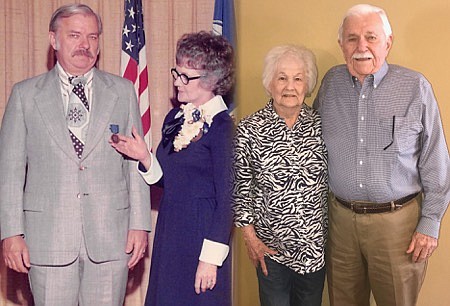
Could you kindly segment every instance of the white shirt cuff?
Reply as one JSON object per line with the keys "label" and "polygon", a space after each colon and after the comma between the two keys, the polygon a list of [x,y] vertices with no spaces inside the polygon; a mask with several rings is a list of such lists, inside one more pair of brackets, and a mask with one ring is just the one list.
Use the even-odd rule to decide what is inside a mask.
{"label": "white shirt cuff", "polygon": [[140,171],[138,166],[138,171],[146,182],[148,184],[153,184],[159,181],[161,178],[163,174],[161,167],[156,157],[151,153],[150,152],[151,163],[150,168],[145,172]]}
{"label": "white shirt cuff", "polygon": [[209,240],[208,239],[204,239],[202,248],[199,260],[204,262],[218,266],[222,266],[223,262],[227,257],[229,252],[229,246],[224,244]]}

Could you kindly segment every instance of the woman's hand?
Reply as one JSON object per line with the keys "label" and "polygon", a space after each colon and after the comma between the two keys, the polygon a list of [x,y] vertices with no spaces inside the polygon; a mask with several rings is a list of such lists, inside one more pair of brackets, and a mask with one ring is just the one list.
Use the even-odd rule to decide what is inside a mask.
{"label": "woman's hand", "polygon": [[248,255],[253,264],[257,268],[260,264],[263,274],[267,276],[268,274],[267,268],[264,259],[264,254],[272,254],[272,255],[277,253],[277,251],[271,249],[266,246],[256,235],[253,225],[249,225],[242,228],[243,238],[246,246]]}
{"label": "woman's hand", "polygon": [[198,295],[202,292],[206,292],[207,288],[208,289],[212,290],[215,286],[217,278],[217,266],[212,264],[207,263],[202,261],[199,261],[199,262],[196,273],[195,280],[195,285],[194,283],[195,291]]}
{"label": "woman's hand", "polygon": [[132,130],[132,137],[128,137],[120,134],[115,134],[117,137],[115,143],[112,139],[108,140],[112,147],[116,149],[119,152],[126,155],[131,158],[137,160],[144,165],[147,171],[150,167],[151,163],[151,158],[146,144],[142,137],[138,133],[135,127],[133,125]]}

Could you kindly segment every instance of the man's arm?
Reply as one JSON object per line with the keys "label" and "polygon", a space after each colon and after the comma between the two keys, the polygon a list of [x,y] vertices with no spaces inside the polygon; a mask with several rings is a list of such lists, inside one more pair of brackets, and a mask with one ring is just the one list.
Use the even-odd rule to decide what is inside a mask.
{"label": "man's arm", "polygon": [[[147,248],[148,240],[148,233],[151,229],[151,218],[150,191],[149,187],[138,172],[137,161],[130,159],[125,159],[124,162],[128,163],[129,189],[130,217],[130,222],[126,250],[127,253],[133,253],[128,263],[129,268],[133,268],[143,256],[143,254]],[[130,82],[129,115],[128,125],[126,129],[127,135],[131,135],[133,125],[141,136],[142,134],[142,127],[136,95],[133,87]]]}
{"label": "man's arm", "polygon": [[30,266],[29,252],[23,236],[24,232],[23,191],[25,183],[26,169],[26,161],[27,157],[25,144],[26,136],[26,130],[24,116],[21,104],[20,93],[17,84],[13,89],[6,108],[0,132],[0,171],[1,175],[0,182],[0,229],[2,242],[3,256],[6,266],[18,272],[27,273]]}
{"label": "man's arm", "polygon": [[423,199],[420,220],[411,242],[406,253],[412,253],[414,262],[420,262],[431,256],[438,245],[438,239],[440,226],[440,222],[448,206],[450,199],[450,161],[438,107],[435,97],[430,84],[424,79],[422,79],[421,89],[422,99],[422,123],[423,129],[421,137],[421,148],[418,166],[419,167],[420,177],[423,188]]}

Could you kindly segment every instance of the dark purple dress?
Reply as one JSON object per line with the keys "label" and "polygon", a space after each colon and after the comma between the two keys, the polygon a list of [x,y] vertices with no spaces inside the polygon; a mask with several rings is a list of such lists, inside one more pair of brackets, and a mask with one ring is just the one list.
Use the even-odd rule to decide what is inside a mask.
{"label": "dark purple dress", "polygon": [[[172,152],[172,142],[164,146],[162,141],[157,150],[157,157],[162,167],[164,191],[160,206],[154,241],[149,284],[145,305],[150,306],[231,306],[231,253],[217,272],[217,283],[214,289],[197,295],[194,289],[195,275],[204,238],[228,245],[232,225],[230,200],[231,194],[231,166],[233,122],[225,110],[215,116],[209,130],[196,142],[190,143],[188,147],[178,152]],[[173,109],[165,118],[165,125],[173,119],[179,109]]]}

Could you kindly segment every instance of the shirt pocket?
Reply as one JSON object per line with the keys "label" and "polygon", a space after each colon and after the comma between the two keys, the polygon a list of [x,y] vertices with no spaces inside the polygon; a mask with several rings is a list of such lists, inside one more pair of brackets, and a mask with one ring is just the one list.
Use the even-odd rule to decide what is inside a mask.
{"label": "shirt pocket", "polygon": [[423,128],[421,123],[408,117],[396,117],[395,127],[394,134],[394,141],[397,145],[398,151],[401,153],[412,152],[417,150],[419,146],[420,139],[420,135]]}
{"label": "shirt pocket", "polygon": [[383,118],[378,120],[377,144],[378,149],[389,151],[403,152],[412,150],[418,146],[420,134],[422,130],[422,125],[417,120],[413,120],[408,117],[394,116],[390,118]]}

